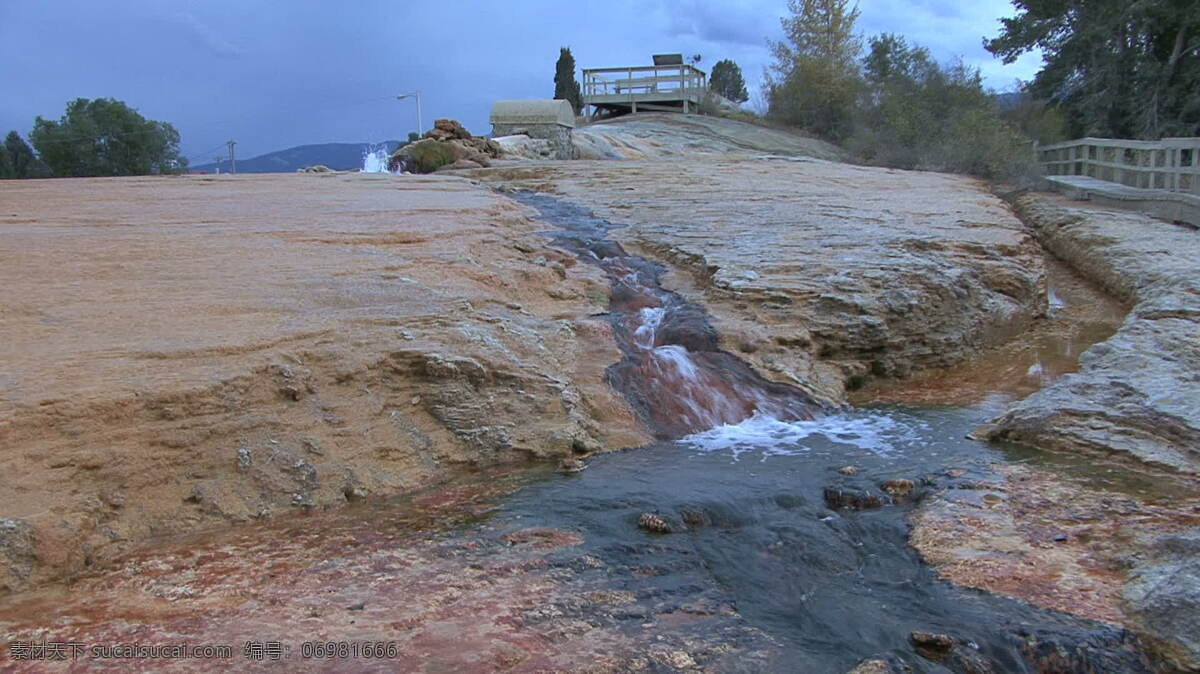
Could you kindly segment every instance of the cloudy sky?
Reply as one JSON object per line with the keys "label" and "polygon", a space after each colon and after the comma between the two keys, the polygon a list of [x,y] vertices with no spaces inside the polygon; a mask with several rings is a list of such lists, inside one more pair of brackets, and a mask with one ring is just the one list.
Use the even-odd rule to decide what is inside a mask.
{"label": "cloudy sky", "polygon": [[[767,40],[782,37],[779,20],[786,12],[786,0],[535,0],[432,2],[388,0],[266,2],[261,0],[0,0],[0,48],[4,93],[0,101],[0,134],[14,128],[26,136],[36,115],[57,120],[69,99],[107,97],[123,100],[149,118],[171,122],[182,132],[182,150],[194,164],[210,161],[227,139],[236,139],[240,158],[306,143],[398,139],[417,127],[414,102],[396,100],[396,94],[420,89],[425,127],[436,117],[456,117],[475,133],[486,133],[489,108],[496,99],[551,97],[554,62],[560,45],[570,45],[580,68],[648,64],[651,53],[678,52],[703,55],[702,69],[725,57],[741,64],[753,96],[769,59]],[[1009,0],[860,0],[859,30],[865,35],[892,31],[928,48],[941,60],[959,57],[981,69],[990,88],[1009,90],[1017,79],[1030,79],[1041,63],[1035,56],[1005,67],[981,48],[981,38],[997,34],[999,17],[1014,14]]]}

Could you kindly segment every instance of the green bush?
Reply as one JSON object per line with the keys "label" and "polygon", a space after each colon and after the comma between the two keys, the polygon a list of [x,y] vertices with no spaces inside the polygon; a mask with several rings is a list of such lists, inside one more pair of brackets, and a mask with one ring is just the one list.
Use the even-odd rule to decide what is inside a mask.
{"label": "green bush", "polygon": [[431,173],[445,165],[452,164],[455,160],[454,152],[448,144],[430,139],[428,139],[404,146],[400,154],[404,161],[406,170],[416,173]]}
{"label": "green bush", "polygon": [[1003,118],[995,97],[985,90],[978,70],[956,63],[942,65],[934,62],[925,48],[908,46],[903,38],[885,34],[871,39],[869,54],[864,61],[864,94],[857,107],[854,130],[845,140],[846,147],[867,163],[898,168],[966,173],[989,179],[1024,182],[1037,174],[1031,139],[1015,124]]}

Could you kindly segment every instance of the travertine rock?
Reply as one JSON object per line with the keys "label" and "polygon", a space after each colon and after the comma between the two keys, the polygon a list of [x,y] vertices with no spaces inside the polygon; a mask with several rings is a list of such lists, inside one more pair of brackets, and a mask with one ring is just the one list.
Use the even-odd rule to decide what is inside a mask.
{"label": "travertine rock", "polygon": [[479,171],[474,176],[518,188],[548,191],[591,208],[611,222],[628,225],[612,233],[628,250],[667,262],[678,272],[667,274],[666,285],[705,305],[716,319],[722,347],[750,362],[768,377],[801,387],[826,400],[843,401],[847,381],[852,386],[874,376],[901,376],[917,369],[949,366],[1016,334],[1047,309],[1041,248],[1005,204],[973,179],[942,174],[898,171],[819,161],[715,157],[701,161],[564,162]]}
{"label": "travertine rock", "polygon": [[1132,571],[1130,581],[1124,589],[1124,600],[1138,627],[1152,635],[1161,653],[1177,667],[1187,671],[1200,671],[1200,590],[1200,527],[1184,533],[1162,537],[1155,543],[1152,555]]}
{"label": "travertine rock", "polygon": [[573,456],[577,447],[618,448],[645,441],[625,403],[608,388],[603,369],[620,358],[606,324],[588,316],[602,309],[609,285],[598,271],[551,247],[523,207],[459,177],[289,175],[26,181],[5,186],[0,225],[0,469],[0,522],[0,588],[37,583],[107,558],[147,537],[409,490],[446,477],[455,467]]}
{"label": "travertine rock", "polygon": [[1055,197],[1024,195],[1014,203],[1045,245],[1084,274],[1134,305],[1122,328],[1111,338],[1092,347],[1080,358],[1080,371],[1064,377],[1010,408],[1007,412],[974,432],[978,437],[1018,441],[1046,448],[1130,456],[1150,465],[1192,474],[1200,472],[1200,278],[1195,261],[1200,258],[1200,238],[1195,231],[1130,212],[1085,207]]}

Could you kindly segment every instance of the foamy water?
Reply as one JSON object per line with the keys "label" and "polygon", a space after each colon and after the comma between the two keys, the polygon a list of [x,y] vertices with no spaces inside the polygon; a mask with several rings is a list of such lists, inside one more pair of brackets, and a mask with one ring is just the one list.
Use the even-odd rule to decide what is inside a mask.
{"label": "foamy water", "polygon": [[782,421],[767,415],[757,414],[739,423],[722,425],[681,439],[680,443],[705,452],[731,451],[735,460],[743,453],[750,452],[760,453],[763,457],[777,455],[796,455],[810,450],[808,439],[820,437],[826,442],[850,446],[881,454],[887,454],[904,444],[916,441],[926,424],[914,419],[904,419],[878,412],[861,412],[857,413],[840,413],[809,421]]}
{"label": "foamy water", "polygon": [[389,154],[385,145],[369,145],[364,149],[363,156],[363,164],[361,170],[364,173],[388,173]]}

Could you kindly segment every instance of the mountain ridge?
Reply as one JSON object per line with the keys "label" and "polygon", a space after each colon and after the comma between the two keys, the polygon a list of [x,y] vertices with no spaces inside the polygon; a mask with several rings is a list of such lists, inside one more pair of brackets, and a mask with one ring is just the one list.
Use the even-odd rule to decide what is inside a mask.
{"label": "mountain ridge", "polygon": [[[361,167],[364,152],[370,145],[385,145],[389,154],[401,145],[400,141],[391,140],[381,143],[341,143],[337,142],[301,145],[260,155],[247,159],[237,159],[237,173],[265,173],[292,172],[313,165],[322,164],[334,170],[349,170]],[[213,173],[217,167],[216,163],[210,162],[189,167],[189,172]],[[229,172],[229,161],[219,162],[222,172]]]}

